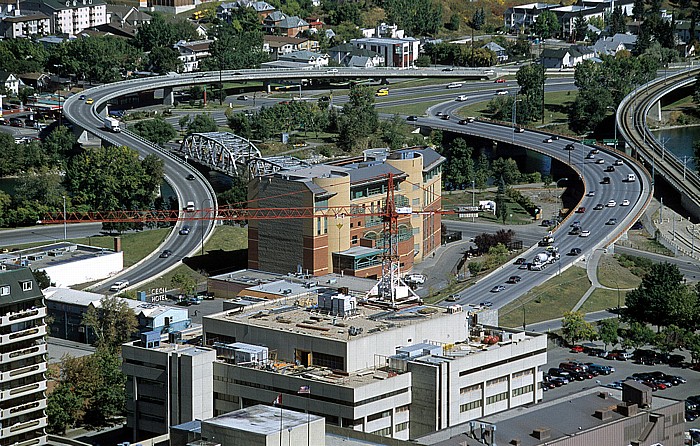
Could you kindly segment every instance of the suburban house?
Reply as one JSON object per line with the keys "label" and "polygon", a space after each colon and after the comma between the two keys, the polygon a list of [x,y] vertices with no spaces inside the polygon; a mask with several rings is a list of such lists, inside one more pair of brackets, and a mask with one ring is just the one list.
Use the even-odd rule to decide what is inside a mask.
{"label": "suburban house", "polygon": [[541,13],[550,9],[558,7],[558,4],[538,3],[529,3],[531,4],[520,5],[507,8],[504,14],[504,24],[508,29],[522,31],[532,26]]}
{"label": "suburban house", "polygon": [[599,5],[592,7],[573,5],[563,6],[551,9],[551,11],[555,13],[561,25],[561,31],[563,36],[572,36],[575,32],[575,23],[578,18],[582,18],[588,21],[595,18],[604,18],[605,10],[604,5]]}
{"label": "suburban house", "polygon": [[495,54],[497,59],[497,63],[505,63],[508,59],[508,55],[506,49],[494,42],[490,42],[487,44],[482,46],[482,48],[485,48],[491,51]]}
{"label": "suburban house", "polygon": [[340,65],[351,67],[376,67],[384,65],[384,58],[377,53],[366,49],[359,49],[350,43],[344,43],[329,49],[330,58],[335,62]]}
{"label": "suburban house", "polygon": [[217,8],[216,14],[219,19],[230,24],[233,11],[240,8],[253,8],[262,21],[269,15],[275,11],[275,7],[264,1],[238,0],[233,2],[221,3]]}
{"label": "suburban house", "polygon": [[357,49],[365,49],[379,54],[379,56],[384,58],[386,67],[407,68],[413,67],[419,55],[419,40],[411,37],[405,38],[379,38],[374,37],[366,38],[352,39],[350,43]]}
{"label": "suburban house", "polygon": [[27,86],[39,91],[44,91],[49,87],[50,81],[50,76],[44,73],[25,73],[20,75],[19,74],[20,81],[24,83]]}
{"label": "suburban house", "polygon": [[590,59],[594,57],[594,52],[586,47],[573,45],[567,48],[546,48],[542,53],[543,61],[545,68],[556,68],[560,69],[567,68],[572,68],[586,60]]}
{"label": "suburban house", "polygon": [[191,42],[179,41],[173,46],[175,50],[177,50],[179,54],[178,59],[182,61],[183,65],[183,72],[190,72],[198,70],[200,60],[209,56],[209,47],[213,40],[200,40]]}
{"label": "suburban house", "polygon": [[86,29],[93,28],[107,23],[106,1],[102,0],[69,0],[65,1],[55,0],[27,0],[21,5],[28,11],[40,12],[50,17],[50,33],[62,33],[70,35],[76,35]]}
{"label": "suburban house", "polygon": [[618,33],[611,37],[605,37],[598,40],[592,47],[597,57],[605,55],[613,55],[622,50],[632,51],[636,43],[637,35],[623,34]]}
{"label": "suburban house", "polygon": [[[574,24],[577,18],[579,17],[589,20],[593,18],[603,18],[606,13],[611,13],[613,6],[612,0],[585,0],[568,6],[562,6],[558,4],[542,3],[533,3],[515,6],[507,9],[504,13],[504,25],[508,28],[514,31],[521,32],[530,28],[536,21],[538,16],[545,11],[551,11],[556,15],[558,20],[561,25],[561,31],[563,36],[571,36],[575,28]],[[633,0],[626,0],[623,2],[614,2],[614,7],[621,6],[624,14],[631,15],[631,9],[633,4]]]}
{"label": "suburban house", "polygon": [[95,27],[98,31],[102,31],[113,35],[131,38],[135,36],[139,27],[145,24],[150,23],[151,19],[151,15],[132,6],[124,5],[107,5],[107,22],[106,24]]}
{"label": "suburban house", "polygon": [[305,64],[317,68],[328,66],[329,60],[328,54],[323,54],[304,50],[300,51],[296,51],[278,56],[278,60]]}
{"label": "suburban house", "polygon": [[263,27],[266,32],[270,34],[283,35],[290,37],[295,37],[300,33],[309,29],[311,29],[309,23],[302,19],[296,16],[288,16],[279,11],[275,11],[263,19]]}
{"label": "suburban house", "polygon": [[19,91],[20,86],[23,85],[19,79],[15,74],[8,72],[4,71],[0,71],[0,84],[9,94],[17,95]]}
{"label": "suburban house", "polygon": [[0,15],[0,36],[3,38],[22,38],[45,35],[50,33],[51,25],[51,17],[41,12],[32,12],[25,14],[21,13],[19,9],[14,9],[11,13]]}
{"label": "suburban house", "polygon": [[319,47],[319,42],[317,41],[306,38],[293,37],[269,35],[263,35],[263,50],[270,54],[272,60],[278,59],[280,55],[285,55],[297,51],[305,50],[308,51],[316,51]]}

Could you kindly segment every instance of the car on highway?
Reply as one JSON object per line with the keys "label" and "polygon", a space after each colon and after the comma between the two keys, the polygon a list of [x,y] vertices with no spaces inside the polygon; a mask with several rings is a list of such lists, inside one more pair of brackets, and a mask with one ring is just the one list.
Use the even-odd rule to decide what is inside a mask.
{"label": "car on highway", "polygon": [[605,162],[605,160],[601,158],[599,159],[598,159],[594,162],[597,164],[604,164]]}
{"label": "car on highway", "polygon": [[595,155],[591,153],[590,153],[588,154],[587,154],[585,158],[588,159],[595,159]]}
{"label": "car on highway", "polygon": [[438,111],[437,113],[436,111],[436,116],[439,117],[441,117],[444,113],[442,111]]}
{"label": "car on highway", "polygon": [[186,179],[190,181],[195,179],[195,176],[191,173],[187,175]]}
{"label": "car on highway", "polygon": [[614,161],[614,165],[616,166],[620,166],[624,164],[623,160],[621,159],[617,159]]}
{"label": "car on highway", "polygon": [[587,196],[591,197],[595,196],[595,191],[589,191],[587,194]]}
{"label": "car on highway", "polygon": [[589,154],[599,154],[599,150],[594,148],[589,151]]}
{"label": "car on highway", "polygon": [[621,202],[620,206],[628,206],[630,205],[630,201],[626,199],[625,199]]}
{"label": "car on highway", "polygon": [[482,307],[492,307],[493,305],[494,304],[490,301],[485,301],[478,304]]}
{"label": "car on highway", "polygon": [[454,71],[454,68],[450,67],[447,67],[442,69],[443,72],[450,72]]}
{"label": "car on highway", "polygon": [[162,253],[161,253],[159,257],[162,258],[167,258],[171,256],[173,251],[165,249]]}
{"label": "car on highway", "polygon": [[574,144],[570,143],[565,146],[565,150],[575,150],[575,148]]}
{"label": "car on highway", "polygon": [[519,265],[521,265],[527,262],[527,259],[523,257],[519,258],[518,257],[514,263],[514,264]]}
{"label": "car on highway", "polygon": [[503,285],[496,285],[498,286],[494,286],[490,291],[490,292],[495,293],[497,293],[505,290],[507,288]]}
{"label": "car on highway", "polygon": [[617,219],[613,218],[610,218],[606,223],[606,225],[616,225],[617,223]]}
{"label": "car on highway", "polygon": [[455,302],[458,300],[459,296],[455,294],[451,294],[447,296],[445,300],[448,302]]}
{"label": "car on highway", "polygon": [[617,205],[616,201],[611,199],[612,200],[609,200],[606,206],[609,207],[615,207]]}
{"label": "car on highway", "polygon": [[187,235],[189,234],[191,229],[189,226],[186,225],[182,227],[179,232],[180,235]]}
{"label": "car on highway", "polygon": [[389,90],[385,88],[381,89],[379,89],[375,94],[376,97],[387,96],[388,96],[389,92]]}
{"label": "car on highway", "polygon": [[93,98],[89,98],[85,101],[85,105],[86,104],[90,105],[94,103],[94,99]]}
{"label": "car on highway", "polygon": [[506,83],[506,79],[502,78],[499,78],[495,80],[494,83]]}
{"label": "car on highway", "polygon": [[452,82],[446,86],[447,89],[451,89],[460,88],[463,86],[463,83],[459,82]]}
{"label": "car on highway", "polygon": [[128,287],[129,285],[129,281],[125,280],[123,281],[118,281],[114,283],[110,286],[109,291],[114,292],[118,292]]}
{"label": "car on highway", "polygon": [[590,235],[590,231],[588,230],[583,230],[579,235],[579,237],[589,237]]}
{"label": "car on highway", "polygon": [[23,121],[22,120],[22,119],[15,117],[13,117],[9,119],[10,126],[17,127],[23,127],[25,126]]}
{"label": "car on highway", "polygon": [[406,276],[405,275],[404,281],[409,282],[417,284],[424,284],[426,280],[425,276],[421,274],[410,274]]}
{"label": "car on highway", "polygon": [[610,184],[610,177],[604,177],[601,182],[601,184]]}
{"label": "car on highway", "polygon": [[543,139],[544,144],[545,143],[552,143],[553,141],[554,140],[550,137]]}
{"label": "car on highway", "polygon": [[407,121],[409,121],[413,122],[418,121],[418,116],[412,115],[407,117]]}
{"label": "car on highway", "polygon": [[87,97],[83,94],[82,93],[79,97],[79,100],[85,100],[86,98]]}
{"label": "car on highway", "polygon": [[455,100],[459,102],[467,101],[468,100],[468,96],[464,95],[459,95]]}
{"label": "car on highway", "polygon": [[450,115],[448,114],[443,113],[440,117],[442,120],[448,120],[450,119]]}
{"label": "car on highway", "polygon": [[576,213],[585,213],[586,211],[586,207],[582,207],[584,206],[580,207],[576,210]]}
{"label": "car on highway", "polygon": [[525,131],[526,130],[522,127],[516,127],[515,132],[518,133],[524,133]]}
{"label": "car on highway", "polygon": [[600,210],[604,209],[605,206],[601,203],[597,203],[593,209],[596,210]]}
{"label": "car on highway", "polygon": [[237,97],[237,100],[242,101],[247,101],[251,98],[249,96],[245,95],[241,95]]}
{"label": "car on highway", "polygon": [[604,170],[604,172],[613,172],[615,171],[615,167],[613,166],[607,166]]}
{"label": "car on highway", "polygon": [[510,276],[507,282],[512,284],[516,284],[520,282],[522,277],[515,275],[514,276]]}
{"label": "car on highway", "polygon": [[334,74],[339,72],[338,69],[334,68],[333,68],[326,70],[326,73],[330,74]]}
{"label": "car on highway", "polygon": [[470,122],[466,119],[462,119],[458,121],[458,124],[462,125],[466,125]]}
{"label": "car on highway", "polygon": [[500,89],[502,90],[498,90],[495,94],[496,95],[508,95],[508,91],[506,90]]}
{"label": "car on highway", "polygon": [[571,248],[569,255],[580,255],[582,251],[580,248]]}

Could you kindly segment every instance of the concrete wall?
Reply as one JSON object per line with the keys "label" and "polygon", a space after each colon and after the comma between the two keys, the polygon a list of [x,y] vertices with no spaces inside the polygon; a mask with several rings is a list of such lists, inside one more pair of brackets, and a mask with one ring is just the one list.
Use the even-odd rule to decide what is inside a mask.
{"label": "concrete wall", "polygon": [[123,252],[105,252],[105,253],[84,259],[50,265],[40,268],[45,271],[57,287],[67,287],[78,284],[100,280],[107,278],[123,269]]}

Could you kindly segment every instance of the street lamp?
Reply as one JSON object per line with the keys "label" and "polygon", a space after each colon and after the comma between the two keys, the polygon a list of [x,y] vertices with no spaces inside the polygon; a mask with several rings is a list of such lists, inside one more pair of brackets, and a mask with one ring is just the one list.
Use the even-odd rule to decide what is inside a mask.
{"label": "street lamp", "polygon": [[63,223],[64,229],[64,240],[67,240],[67,230],[66,211],[66,196],[64,195],[62,196],[63,200],[63,215],[64,225]]}
{"label": "street lamp", "polygon": [[613,124],[614,130],[614,140],[615,148],[616,150],[618,146],[617,135],[617,122],[616,118],[617,114],[617,110],[615,107],[611,106],[607,106],[606,109],[610,109],[614,111],[614,126]]}
{"label": "street lamp", "polygon": [[522,100],[517,99],[517,93],[514,97],[513,103],[512,122],[513,131],[512,136],[512,142],[514,145],[514,138],[516,131],[516,127],[517,121],[516,117],[517,113],[517,102],[519,102]]}
{"label": "street lamp", "polygon": [[474,212],[475,204],[475,180],[472,180],[472,211],[471,209],[472,217],[472,221],[474,224],[475,220]]}
{"label": "street lamp", "polygon": [[[201,231],[200,229],[201,237],[201,254],[203,257],[204,253],[203,245],[204,239],[204,227],[206,223],[207,220],[203,218],[201,222]],[[211,203],[211,199],[209,198],[205,198],[207,199],[202,200],[200,209],[202,213],[204,210],[204,203],[208,201]]]}

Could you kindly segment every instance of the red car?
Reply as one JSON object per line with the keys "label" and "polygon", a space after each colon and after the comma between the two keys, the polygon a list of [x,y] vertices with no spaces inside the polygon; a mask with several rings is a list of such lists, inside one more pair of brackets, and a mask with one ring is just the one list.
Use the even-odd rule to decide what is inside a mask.
{"label": "red car", "polygon": [[571,350],[572,353],[582,353],[584,350],[583,346],[579,345],[576,345],[572,347]]}
{"label": "red car", "polygon": [[576,212],[579,213],[585,213],[586,209],[585,207],[579,207]]}
{"label": "red car", "polygon": [[506,83],[506,80],[503,78],[499,78],[495,80],[494,83]]}

